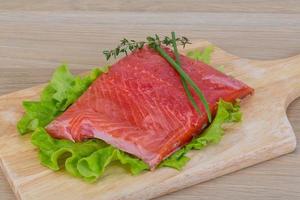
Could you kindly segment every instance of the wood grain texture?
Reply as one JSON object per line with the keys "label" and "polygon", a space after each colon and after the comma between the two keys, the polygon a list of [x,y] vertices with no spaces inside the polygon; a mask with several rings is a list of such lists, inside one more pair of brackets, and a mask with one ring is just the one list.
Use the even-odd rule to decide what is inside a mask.
{"label": "wood grain texture", "polygon": [[[138,176],[132,176],[127,172],[117,167],[110,167],[99,182],[92,185],[68,176],[62,172],[54,172],[38,164],[35,148],[30,144],[29,136],[20,137],[16,130],[16,123],[22,114],[21,102],[26,99],[37,99],[41,90],[45,86],[39,86],[23,90],[0,97],[0,164],[18,199],[26,200],[51,199],[71,199],[75,200],[86,199],[108,199],[112,200],[119,199],[147,199],[156,197],[197,184],[279,156],[293,151],[296,147],[296,139],[292,128],[286,117],[286,108],[288,104],[300,95],[300,70],[298,66],[300,62],[300,55],[285,59],[270,61],[261,61],[242,59],[227,53],[215,47],[211,64],[215,66],[225,65],[225,73],[237,78],[250,85],[256,90],[254,95],[242,101],[243,123],[235,124],[226,129],[226,134],[220,144],[210,146],[200,151],[189,152],[190,162],[179,172],[173,169],[161,168],[151,172],[146,172]],[[210,44],[205,42],[191,44],[184,52],[195,48],[202,49]],[[74,193],[71,188],[81,188],[82,192]],[[270,96],[273,101],[270,105]]]}
{"label": "wood grain texture", "polygon": [[284,0],[286,1],[276,0],[271,1],[267,0],[254,0],[250,1],[246,0],[189,0],[184,1],[170,0],[160,1],[162,0],[151,0],[153,1],[141,0],[137,1],[133,0],[126,0],[122,1],[118,0],[105,1],[85,0],[79,0],[75,1],[71,0],[66,0],[62,1],[58,0],[46,0],[42,1],[36,0],[20,0],[16,1],[4,1],[0,2],[0,10],[10,10],[43,11],[119,11],[124,11],[161,12],[186,12],[184,11],[193,12],[242,12],[261,13],[259,12],[268,13],[275,13],[279,11],[282,13],[299,13],[299,3],[295,0]]}
{"label": "wood grain texture", "polygon": [[[114,46],[119,38],[125,35],[134,38],[143,38],[149,33],[159,32],[166,33],[174,29],[192,38],[201,38],[206,39],[241,57],[265,59],[281,58],[296,55],[300,50],[300,16],[299,12],[300,2],[291,0],[285,1],[235,1],[231,0],[221,1],[184,1],[184,6],[181,1],[163,1],[150,5],[149,1],[139,1],[134,4],[130,1],[63,1],[44,1],[29,0],[25,1],[0,1],[0,8],[0,95],[29,87],[48,80],[53,69],[62,61],[70,63],[73,71],[81,72],[95,65],[104,63],[100,55],[102,49]],[[298,187],[300,183],[299,160],[300,153],[297,149],[294,153],[203,184],[198,185],[164,197],[161,199],[215,199],[296,199],[300,198]],[[300,132],[300,101],[298,100],[291,104],[288,110],[288,115],[296,133]],[[15,199],[3,177],[0,175],[0,199]],[[182,16],[187,17],[187,20],[176,20]]]}

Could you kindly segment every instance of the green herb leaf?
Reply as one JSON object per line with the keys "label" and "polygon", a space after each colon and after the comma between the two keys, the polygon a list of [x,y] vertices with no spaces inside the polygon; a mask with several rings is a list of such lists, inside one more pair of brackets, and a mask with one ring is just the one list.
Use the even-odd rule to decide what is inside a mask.
{"label": "green herb leaf", "polygon": [[[143,48],[146,43],[149,47],[154,48],[157,46],[161,46],[161,44],[168,46],[172,45],[173,39],[165,35],[163,40],[159,39],[161,38],[156,34],[155,33],[154,37],[150,36],[146,37],[146,41],[141,41],[129,40],[125,38],[121,40],[119,45],[114,49],[110,50],[104,50],[103,53],[106,59],[107,60],[108,60],[113,57],[115,58],[123,54],[127,55],[130,52]],[[175,39],[175,42],[178,43],[184,47],[188,44],[191,44],[188,38],[183,36]]]}

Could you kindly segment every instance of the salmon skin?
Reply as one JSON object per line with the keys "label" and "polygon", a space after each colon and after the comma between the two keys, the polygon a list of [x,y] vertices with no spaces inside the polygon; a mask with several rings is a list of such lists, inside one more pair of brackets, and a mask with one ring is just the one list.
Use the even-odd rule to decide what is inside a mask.
{"label": "salmon skin", "polygon": [[[92,138],[98,138],[115,147],[136,156],[148,164],[153,170],[159,163],[191,140],[193,136],[198,135],[208,125],[208,119],[203,105],[192,90],[192,93],[202,113],[197,113],[188,99],[178,74],[167,61],[151,48],[145,47],[123,58],[111,66],[109,73],[101,75],[78,100],[46,127],[47,131],[54,137],[71,140],[76,142]],[[180,56],[182,67],[203,92],[208,102],[213,115],[216,113],[217,103],[220,99],[231,102],[244,97],[252,93],[253,89],[241,82],[218,71],[212,67],[202,62],[193,60],[181,54]],[[165,48],[171,57],[175,57],[170,49]]]}

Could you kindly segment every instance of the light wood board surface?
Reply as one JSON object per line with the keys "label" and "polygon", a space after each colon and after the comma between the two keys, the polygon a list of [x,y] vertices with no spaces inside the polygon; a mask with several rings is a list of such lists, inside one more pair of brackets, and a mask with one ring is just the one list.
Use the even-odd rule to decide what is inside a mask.
{"label": "light wood board surface", "polygon": [[[167,33],[171,30],[175,30],[192,38],[201,38],[206,39],[241,57],[265,59],[289,57],[300,52],[300,8],[299,1],[196,1],[174,1],[166,3],[143,1],[132,4],[132,1],[108,1],[62,1],[44,1],[40,3],[32,1],[0,1],[0,23],[1,27],[0,38],[0,93],[2,94],[35,85],[49,79],[52,70],[62,61],[70,63],[73,71],[80,72],[104,61],[100,57],[102,49],[114,46],[117,40],[124,36],[140,39],[153,32]],[[161,198],[164,199],[228,199],[295,199],[300,198],[298,187],[300,183],[299,160],[299,151],[275,160],[199,185],[184,190]],[[300,102],[296,100],[288,110],[288,115],[294,127],[296,133],[299,133]],[[4,179],[0,175],[0,199],[14,199],[12,193]],[[185,19],[180,19],[183,15]]]}
{"label": "light wood board surface", "polygon": [[[0,97],[0,166],[19,200],[60,199],[69,199],[76,200],[87,199],[94,200],[98,199],[109,200],[123,199],[124,200],[153,198],[173,192],[238,170],[294,151],[296,147],[296,139],[292,128],[286,116],[286,107],[295,99],[300,96],[300,55],[280,60],[262,61],[243,59],[227,53],[215,46],[212,56],[212,66],[224,66],[224,72],[248,84],[255,89],[255,94],[242,101],[243,122],[233,125],[226,129],[226,134],[219,144],[210,146],[200,151],[193,151],[189,153],[190,161],[181,171],[165,168],[159,168],[152,172],[146,172],[137,176],[133,176],[118,167],[109,167],[99,182],[90,184],[69,176],[62,172],[54,172],[40,165],[38,161],[35,148],[31,144],[28,136],[20,137],[16,130],[16,123],[22,114],[21,104],[23,100],[30,100],[37,99],[41,90],[44,86],[38,86],[6,95]],[[184,52],[194,49],[201,49],[212,44],[204,41],[195,43],[186,48]],[[82,188],[80,193],[72,191],[73,188]]]}

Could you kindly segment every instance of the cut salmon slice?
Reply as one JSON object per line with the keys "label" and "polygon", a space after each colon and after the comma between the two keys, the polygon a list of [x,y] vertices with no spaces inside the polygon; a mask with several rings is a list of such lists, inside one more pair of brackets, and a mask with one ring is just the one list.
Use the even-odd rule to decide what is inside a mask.
{"label": "cut salmon slice", "polygon": [[[92,138],[98,138],[124,151],[136,156],[146,162],[153,170],[159,163],[191,140],[193,136],[198,135],[207,126],[208,120],[203,105],[194,92],[193,95],[202,113],[197,113],[189,101],[183,88],[178,74],[167,61],[156,52],[147,46],[119,60],[111,67],[109,73],[101,75],[74,104],[47,126],[47,130],[53,137],[68,139],[74,141],[80,141]],[[241,82],[218,71],[208,65],[181,55],[180,57],[182,66],[185,71],[194,81],[203,92],[209,104],[211,111],[215,115],[218,99],[232,102],[238,98],[242,98],[252,93],[253,89]],[[167,52],[173,57],[171,50],[166,48]]]}

